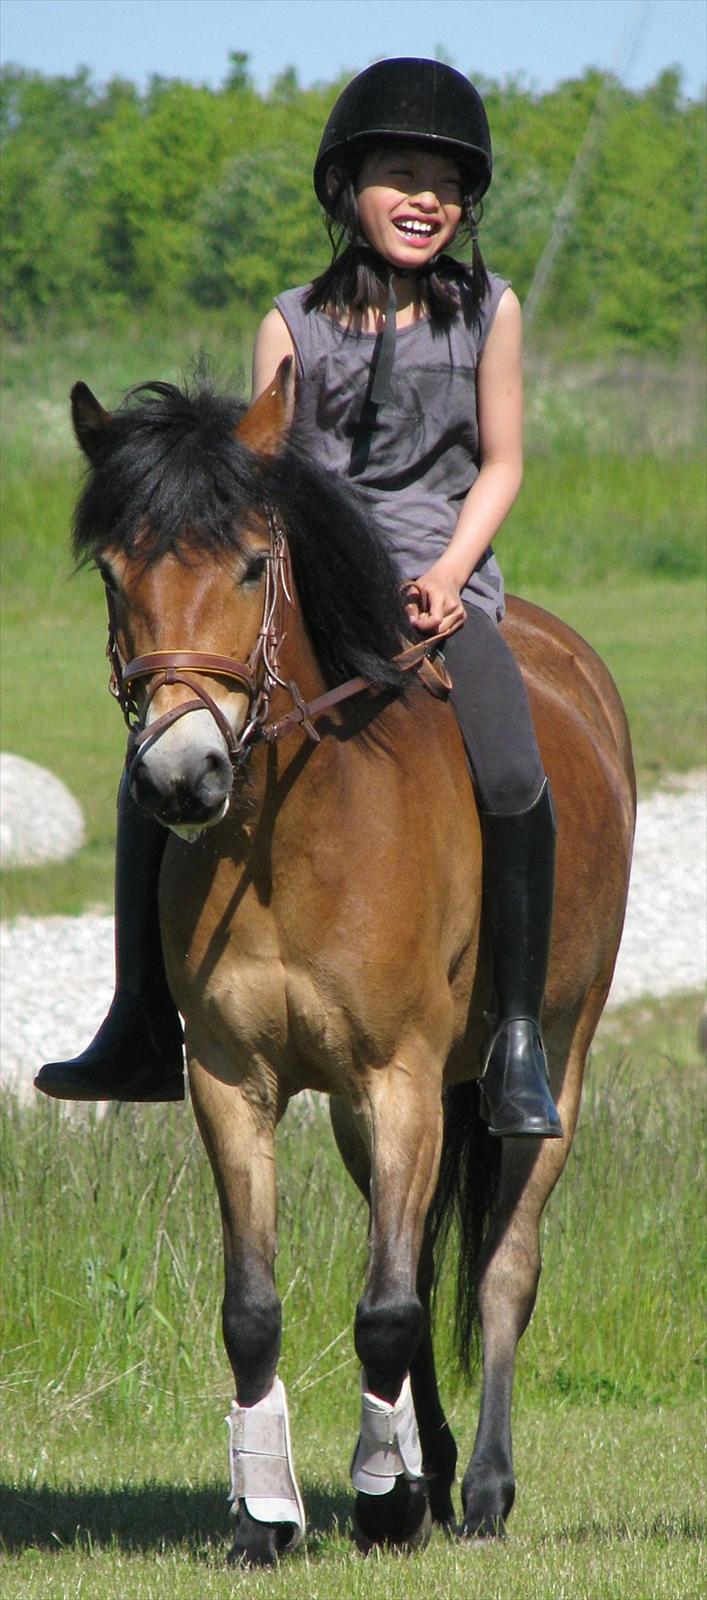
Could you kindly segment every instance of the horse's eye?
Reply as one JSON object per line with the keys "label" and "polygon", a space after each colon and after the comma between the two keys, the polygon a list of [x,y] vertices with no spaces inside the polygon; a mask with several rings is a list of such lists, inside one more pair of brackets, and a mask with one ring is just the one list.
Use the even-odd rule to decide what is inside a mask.
{"label": "horse's eye", "polygon": [[117,584],[112,569],[108,563],[98,559],[95,564],[95,568],[98,572],[107,590],[113,593],[117,592]]}
{"label": "horse's eye", "polygon": [[265,572],[267,564],[267,557],[265,553],[259,552],[251,557],[246,566],[241,582],[245,585],[254,585],[260,582]]}

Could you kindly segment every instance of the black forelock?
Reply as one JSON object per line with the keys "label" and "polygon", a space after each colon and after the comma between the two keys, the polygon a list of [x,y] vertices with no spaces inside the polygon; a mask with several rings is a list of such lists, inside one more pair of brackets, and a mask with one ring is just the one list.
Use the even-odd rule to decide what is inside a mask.
{"label": "black forelock", "polygon": [[79,561],[96,556],[109,545],[135,554],[139,543],[141,554],[150,561],[182,546],[194,534],[204,551],[238,547],[238,522],[256,499],[256,458],[235,440],[235,429],[246,408],[244,402],[216,393],[206,382],[191,391],[168,383],[150,382],[130,390],[112,416],[96,463],[91,466],[75,512],[73,534],[74,550]]}
{"label": "black forelock", "polygon": [[170,552],[217,557],[242,548],[247,522],[272,510],[286,530],[301,607],[320,666],[330,683],[359,672],[381,685],[399,686],[400,674],[390,665],[406,628],[397,575],[381,535],[354,488],[320,469],[300,451],[288,446],[275,458],[256,455],[237,439],[235,431],[247,408],[243,400],[218,392],[203,378],[191,389],[160,382],[145,383],[130,391],[114,413],[75,510],[74,549],[79,563],[98,556],[110,546],[150,562]]}

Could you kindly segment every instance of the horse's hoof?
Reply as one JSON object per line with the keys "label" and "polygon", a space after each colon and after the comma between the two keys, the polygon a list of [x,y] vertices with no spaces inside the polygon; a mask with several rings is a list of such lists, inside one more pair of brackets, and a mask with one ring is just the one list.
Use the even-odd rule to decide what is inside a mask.
{"label": "horse's hoof", "polygon": [[366,1555],[375,1548],[386,1547],[409,1552],[424,1549],[429,1539],[432,1527],[432,1518],[424,1480],[407,1480],[402,1474],[397,1479],[393,1489],[385,1495],[376,1496],[360,1493],[356,1496],[353,1523],[353,1538],[358,1549]]}
{"label": "horse's hoof", "polygon": [[481,1545],[506,1538],[506,1523],[515,1501],[515,1482],[511,1472],[503,1471],[488,1475],[480,1482],[477,1473],[470,1470],[462,1486],[462,1521],[458,1531],[461,1539]]}
{"label": "horse's hoof", "polygon": [[240,1504],[236,1519],[235,1541],[227,1557],[228,1566],[257,1567],[274,1566],[292,1545],[292,1527],[288,1524],[271,1524],[258,1521],[250,1516],[244,1505]]}
{"label": "horse's hoof", "polygon": [[487,1546],[495,1541],[504,1540],[507,1536],[506,1524],[502,1516],[492,1518],[487,1516],[479,1517],[465,1515],[463,1522],[457,1529],[458,1538],[465,1543],[475,1545],[479,1547]]}

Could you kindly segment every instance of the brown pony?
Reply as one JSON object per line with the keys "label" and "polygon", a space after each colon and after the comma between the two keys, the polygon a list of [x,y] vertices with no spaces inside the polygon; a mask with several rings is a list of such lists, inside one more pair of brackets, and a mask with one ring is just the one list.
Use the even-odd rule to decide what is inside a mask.
{"label": "brown pony", "polygon": [[349,489],[328,479],[287,445],[293,382],[284,362],[274,386],[249,409],[202,386],[193,396],[163,384],[144,386],[111,415],[79,384],[72,395],[75,430],[92,469],[76,517],[76,551],[97,561],[109,593],[115,689],[133,729],[128,757],[132,795],[169,828],[159,896],[170,989],[185,1019],[191,1097],[218,1188],[225,1255],[224,1338],[238,1393],[230,1422],[235,1560],[268,1563],[299,1541],[305,1520],[294,1474],[284,1388],[276,1377],[282,1320],[273,1272],[276,1243],[275,1130],[292,1096],[305,1089],[326,1093],[342,1160],[370,1204],[369,1262],[353,1328],[362,1370],[361,1432],[353,1465],[356,1537],[362,1546],[422,1542],[432,1519],[453,1529],[452,1489],[457,1454],[436,1387],[430,1316],[435,1247],[456,1198],[461,1218],[460,1330],[465,1343],[477,1310],[482,1336],[483,1389],[476,1443],[462,1482],[462,1538],[500,1535],[514,1499],[510,1412],[516,1346],[533,1310],[539,1271],[539,1221],[568,1156],[577,1116],[585,1058],[609,990],[623,923],[635,814],[634,776],[626,720],[613,682],[593,651],[557,618],[513,600],[503,628],[524,672],[558,815],[557,890],[543,1033],[565,1138],[491,1141],[476,1106],[485,1011],[494,1004],[481,924],[481,841],[475,799],[453,710],[408,667],[396,578],[377,535]]}

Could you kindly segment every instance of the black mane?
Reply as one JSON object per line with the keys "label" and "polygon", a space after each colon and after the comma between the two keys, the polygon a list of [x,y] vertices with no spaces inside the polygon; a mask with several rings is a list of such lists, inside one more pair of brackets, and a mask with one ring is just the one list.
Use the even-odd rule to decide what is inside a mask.
{"label": "black mane", "polygon": [[261,458],[238,442],[233,432],[247,409],[245,403],[200,381],[191,391],[155,381],[130,391],[114,415],[92,464],[74,516],[73,547],[79,563],[98,556],[110,545],[153,561],[170,551],[197,550],[216,555],[242,548],[244,527],[252,515],[271,507],[286,529],[301,607],[319,664],[329,685],[360,673],[378,686],[400,687],[401,674],[391,663],[406,629],[397,573],[380,534],[353,488],[323,472],[301,453],[287,446],[279,457]]}

